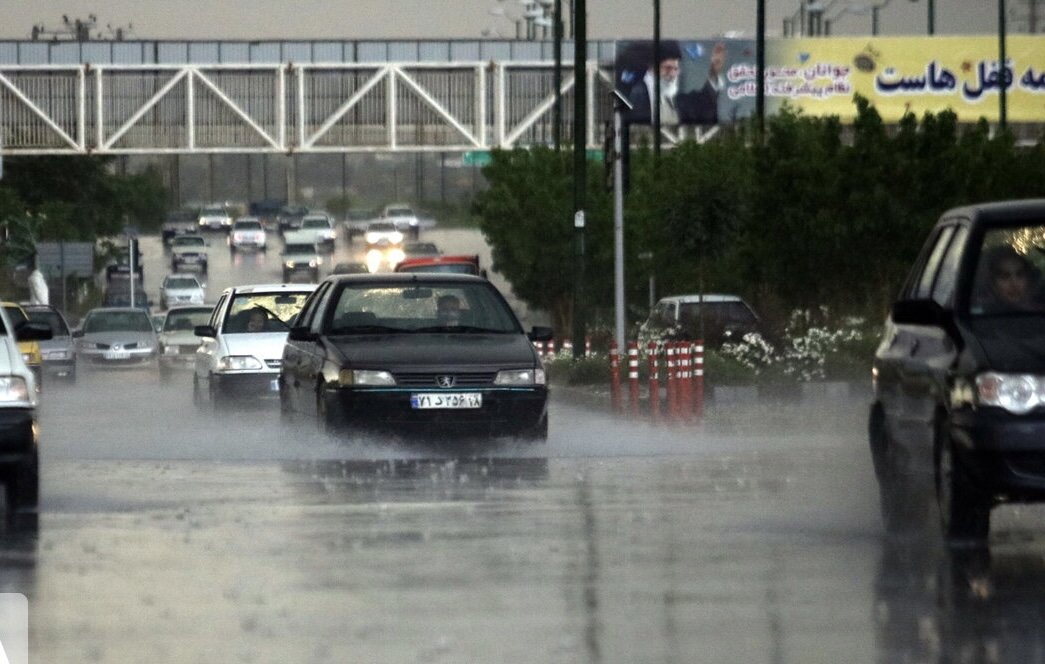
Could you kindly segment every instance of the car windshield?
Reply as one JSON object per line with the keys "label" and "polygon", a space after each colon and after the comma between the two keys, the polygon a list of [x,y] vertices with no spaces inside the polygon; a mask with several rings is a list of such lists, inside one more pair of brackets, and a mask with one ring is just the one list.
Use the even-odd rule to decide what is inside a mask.
{"label": "car windshield", "polygon": [[52,330],[53,336],[69,336],[69,330],[61,316],[56,311],[50,310],[44,310],[31,310],[27,312],[29,319],[33,322],[48,324]]}
{"label": "car windshield", "polygon": [[984,316],[1032,314],[1036,315],[1045,314],[1045,228],[1043,222],[1026,225],[990,229],[984,234],[969,297],[970,314]]}
{"label": "car windshield", "polygon": [[413,216],[412,210],[408,208],[393,208],[388,210],[387,216]]}
{"label": "car windshield", "polygon": [[191,331],[197,326],[207,325],[211,314],[211,309],[207,308],[202,309],[182,310],[174,310],[167,313],[162,330],[165,332],[186,331]]}
{"label": "car windshield", "polygon": [[206,242],[204,238],[199,236],[182,236],[174,238],[172,242],[172,246],[177,247],[204,247]]}
{"label": "car windshield", "polygon": [[378,223],[373,223],[368,227],[368,231],[373,232],[392,232],[396,230],[395,225],[390,222],[380,222]]}
{"label": "car windshield", "polygon": [[28,320],[28,317],[20,307],[11,305],[4,305],[4,308],[9,318],[16,329],[20,325]]}
{"label": "car windshield", "polygon": [[[226,321],[223,329],[223,333],[243,333],[263,331],[276,332],[287,332],[311,291],[304,292],[252,293],[243,293],[235,296],[226,315]],[[262,318],[262,329],[251,329],[251,318]]]}
{"label": "car windshield", "polygon": [[89,314],[82,329],[86,333],[117,332],[121,331],[146,332],[153,330],[152,324],[147,314],[141,311],[97,311]]}
{"label": "car windshield", "polygon": [[225,211],[221,208],[206,208],[200,213],[204,216],[225,216]]}
{"label": "car windshield", "polygon": [[164,287],[168,289],[197,289],[201,287],[199,283],[195,278],[189,277],[173,277],[167,279]]}
{"label": "car windshield", "polygon": [[[754,324],[757,319],[748,307],[743,302],[704,302],[704,310],[705,322],[713,322],[721,324],[737,323],[744,324]],[[694,324],[699,323],[701,308],[700,303],[683,303],[680,308],[679,321],[685,324]]]}
{"label": "car windshield", "polygon": [[302,226],[303,229],[329,229],[329,222],[324,218],[304,218]]}
{"label": "car windshield", "polygon": [[234,224],[234,230],[262,230],[262,224],[258,221],[246,221],[242,220],[238,221]]}
{"label": "car windshield", "polygon": [[520,333],[521,329],[514,315],[491,285],[482,283],[447,283],[434,281],[430,283],[389,284],[373,283],[358,284],[346,283],[336,297],[336,303],[328,316],[324,332],[333,335],[361,334],[387,332],[399,333],[456,332]]}
{"label": "car windshield", "polygon": [[294,243],[292,244],[288,244],[284,247],[283,254],[286,255],[315,254],[317,249],[310,243]]}

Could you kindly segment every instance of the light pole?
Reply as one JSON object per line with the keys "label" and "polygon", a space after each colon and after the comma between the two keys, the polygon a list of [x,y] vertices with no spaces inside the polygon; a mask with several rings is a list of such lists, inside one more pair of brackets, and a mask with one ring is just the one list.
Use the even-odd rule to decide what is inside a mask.
{"label": "light pole", "polygon": [[562,96],[561,92],[562,82],[562,49],[563,33],[562,10],[562,0],[554,0],[553,32],[554,36],[554,92],[553,127],[553,140],[556,152],[561,151],[562,127]]}
{"label": "light pole", "polygon": [[586,0],[575,0],[574,87],[574,204],[575,274],[573,300],[573,352],[576,360],[584,356],[586,329],[584,293],[585,265],[585,245],[586,167],[587,85],[586,65],[587,57],[586,18]]}
{"label": "light pole", "polygon": [[999,130],[1004,131],[1007,127],[1007,89],[1009,82],[1008,72],[1006,66],[1006,0],[998,0],[998,19],[999,53],[998,73],[1000,82],[999,91]]}

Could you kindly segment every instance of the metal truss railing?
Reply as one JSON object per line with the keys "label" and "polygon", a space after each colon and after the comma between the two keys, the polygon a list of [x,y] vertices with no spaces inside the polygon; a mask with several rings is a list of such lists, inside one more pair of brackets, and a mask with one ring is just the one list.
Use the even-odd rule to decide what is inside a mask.
{"label": "metal truss railing", "polygon": [[[378,152],[462,152],[553,143],[554,67],[546,62],[474,62],[452,63],[229,65],[0,66],[0,155],[57,154],[271,153]],[[599,148],[611,110],[612,71],[592,60],[586,67],[588,94],[586,144]],[[567,62],[562,79],[562,141],[572,143],[573,71]],[[666,130],[668,143],[678,139]]]}

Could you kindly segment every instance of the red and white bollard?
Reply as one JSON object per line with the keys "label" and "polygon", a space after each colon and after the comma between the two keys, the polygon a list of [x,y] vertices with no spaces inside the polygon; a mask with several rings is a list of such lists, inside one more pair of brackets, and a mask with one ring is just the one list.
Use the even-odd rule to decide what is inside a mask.
{"label": "red and white bollard", "polygon": [[545,354],[544,353],[544,342],[538,341],[533,341],[533,345],[536,350],[539,357],[544,358]]}
{"label": "red and white bollard", "polygon": [[587,357],[592,354],[592,345],[590,337],[585,337],[585,345],[584,356]]}
{"label": "red and white bollard", "polygon": [[551,357],[555,356],[556,350],[556,346],[555,341],[556,340],[552,339],[547,342],[547,347],[546,356]]}
{"label": "red and white bollard", "polygon": [[678,410],[678,384],[676,371],[675,354],[675,342],[670,341],[665,344],[666,364],[667,398],[667,403],[668,419],[673,421],[677,418]]}
{"label": "red and white bollard", "polygon": [[572,358],[572,352],[573,348],[572,341],[568,340],[563,342],[563,352],[568,356],[566,357]]}
{"label": "red and white bollard", "polygon": [[693,410],[695,418],[699,421],[702,420],[704,412],[704,349],[703,340],[696,340],[694,347],[694,361],[695,365],[693,387]]}
{"label": "red and white bollard", "polygon": [[659,422],[660,416],[659,372],[658,355],[658,348],[656,342],[651,341],[648,345],[649,383],[649,407],[651,419],[654,423]]}
{"label": "red and white bollard", "polygon": [[681,342],[679,350],[680,358],[678,363],[680,368],[680,388],[679,393],[680,415],[680,419],[684,421],[689,421],[691,417],[692,393],[691,355],[690,342]]}
{"label": "red and white bollard", "polygon": [[639,380],[639,366],[638,345],[636,341],[627,341],[628,367],[629,393],[629,413],[634,416],[638,416],[640,407]]}
{"label": "red and white bollard", "polygon": [[613,411],[618,413],[622,411],[621,396],[620,371],[620,353],[615,341],[611,342],[610,351],[611,391],[611,406]]}

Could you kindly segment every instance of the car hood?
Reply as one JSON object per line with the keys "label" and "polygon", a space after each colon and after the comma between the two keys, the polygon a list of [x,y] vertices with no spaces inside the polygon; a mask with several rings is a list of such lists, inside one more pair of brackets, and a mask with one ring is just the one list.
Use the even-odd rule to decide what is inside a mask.
{"label": "car hood", "polygon": [[282,357],[282,353],[287,337],[287,332],[264,332],[260,333],[244,333],[225,335],[223,339],[229,355],[252,355],[261,359],[277,359]]}
{"label": "car hood", "polygon": [[969,325],[977,342],[985,357],[986,367],[1000,372],[1045,373],[1045,316],[997,316],[973,321]]}
{"label": "car hood", "polygon": [[202,295],[202,289],[196,288],[167,288],[162,291],[168,295],[181,296]]}
{"label": "car hood", "polygon": [[433,333],[429,334],[369,335],[334,337],[329,340],[347,363],[354,366],[393,369],[397,368],[416,367],[437,370],[444,367],[472,366],[476,367],[491,366],[501,367],[507,365],[522,367],[535,366],[535,356],[532,344],[526,336],[519,334]]}
{"label": "car hood", "polygon": [[171,248],[172,253],[176,254],[191,253],[206,253],[206,247],[202,246],[175,246]]}
{"label": "car hood", "polygon": [[73,347],[73,340],[70,335],[53,337],[50,340],[40,341],[39,344],[41,351],[67,350]]}
{"label": "car hood", "polygon": [[124,345],[132,343],[136,343],[140,345],[155,345],[155,333],[147,332],[123,331],[113,331],[111,332],[105,332],[87,333],[82,337],[82,341],[88,343],[102,343],[111,345],[117,343]]}

